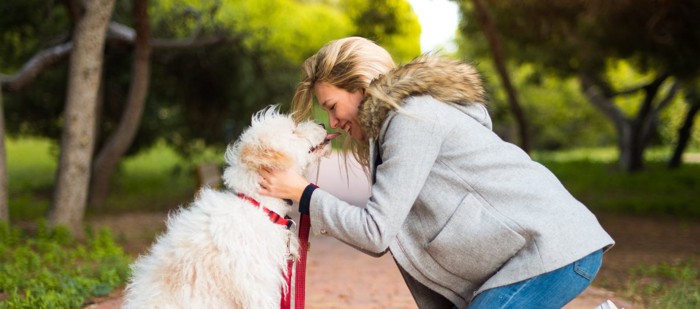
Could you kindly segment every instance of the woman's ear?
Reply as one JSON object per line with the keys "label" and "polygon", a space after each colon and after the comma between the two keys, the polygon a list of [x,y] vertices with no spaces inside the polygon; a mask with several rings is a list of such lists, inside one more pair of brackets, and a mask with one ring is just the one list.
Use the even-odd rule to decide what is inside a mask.
{"label": "woman's ear", "polygon": [[262,169],[273,170],[283,170],[289,168],[293,165],[293,160],[286,154],[280,151],[267,146],[252,146],[246,145],[241,148],[240,155],[240,159],[243,164],[249,168],[259,173]]}

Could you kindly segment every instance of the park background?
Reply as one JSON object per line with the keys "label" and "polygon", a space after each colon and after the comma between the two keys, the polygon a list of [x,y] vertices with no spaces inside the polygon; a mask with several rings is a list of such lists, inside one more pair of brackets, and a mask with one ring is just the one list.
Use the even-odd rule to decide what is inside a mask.
{"label": "park background", "polygon": [[[420,13],[443,2],[419,1],[421,11],[407,1],[333,0],[302,1],[282,0],[251,1],[233,0],[65,0],[61,1],[7,0],[0,4],[0,204],[0,308],[78,308],[120,289],[128,276],[128,265],[153,239],[167,213],[191,200],[198,186],[197,167],[213,163],[221,167],[223,150],[248,124],[252,113],[272,103],[288,108],[303,60],[331,40],[351,35],[366,36],[388,49],[400,65],[427,51],[472,62],[484,75],[495,131],[504,139],[520,146],[557,175],[567,188],[596,214],[617,241],[594,285],[609,290],[643,308],[696,308],[700,306],[700,245],[692,238],[700,232],[700,136],[696,118],[700,103],[700,4],[695,1],[568,1],[560,3],[538,0],[510,1],[480,0],[449,1],[459,18],[458,28],[448,30],[453,41],[427,49],[421,45],[421,30],[436,20],[418,20]],[[124,227],[109,224],[119,218],[134,218],[146,214],[161,220]]]}

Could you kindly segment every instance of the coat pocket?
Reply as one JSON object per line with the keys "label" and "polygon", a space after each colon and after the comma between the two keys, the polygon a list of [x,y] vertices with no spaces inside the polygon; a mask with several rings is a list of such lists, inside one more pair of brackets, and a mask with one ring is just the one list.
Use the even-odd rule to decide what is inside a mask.
{"label": "coat pocket", "polygon": [[470,194],[459,205],[444,227],[432,241],[427,244],[425,249],[438,264],[451,273],[475,284],[483,283],[524,246],[526,242],[524,238],[488,212],[476,198]]}

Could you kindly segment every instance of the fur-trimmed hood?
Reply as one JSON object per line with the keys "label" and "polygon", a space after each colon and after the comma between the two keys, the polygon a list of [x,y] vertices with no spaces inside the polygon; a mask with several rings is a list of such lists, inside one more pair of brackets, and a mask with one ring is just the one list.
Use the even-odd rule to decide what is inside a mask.
{"label": "fur-trimmed hood", "polygon": [[365,97],[360,108],[359,116],[360,122],[368,138],[376,139],[382,124],[389,111],[400,108],[406,98],[413,96],[429,95],[442,102],[465,106],[473,104],[485,104],[484,91],[479,73],[470,65],[460,61],[433,55],[423,55],[402,66],[392,70],[372,81],[365,93]]}

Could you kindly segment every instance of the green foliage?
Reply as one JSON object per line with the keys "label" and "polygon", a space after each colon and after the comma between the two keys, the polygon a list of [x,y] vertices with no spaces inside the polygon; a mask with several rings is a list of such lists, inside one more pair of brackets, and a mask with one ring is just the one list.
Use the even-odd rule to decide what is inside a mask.
{"label": "green foliage", "polygon": [[629,297],[634,298],[641,299],[646,307],[651,308],[696,308],[700,307],[700,270],[693,261],[687,261],[680,263],[663,263],[655,265],[640,265],[629,270],[630,276],[628,283],[628,290],[625,294]]}
{"label": "green foliage", "polygon": [[[485,3],[492,15],[512,70],[511,77],[524,67],[533,67],[535,80],[519,81],[516,86],[534,131],[531,135],[537,149],[556,149],[558,145],[566,147],[599,146],[601,142],[611,144],[609,133],[613,131],[611,125],[601,126],[601,120],[594,120],[593,108],[584,108],[577,104],[584,96],[561,94],[552,110],[560,110],[562,105],[590,116],[557,122],[574,125],[575,129],[551,125],[548,116],[541,117],[544,105],[532,95],[532,87],[543,89],[546,104],[551,103],[547,98],[557,96],[557,92],[568,92],[571,86],[559,87],[577,79],[579,74],[598,77],[610,87],[601,87],[606,97],[614,97],[614,108],[618,108],[631,119],[642,110],[643,90],[625,95],[614,95],[614,93],[637,88],[650,82],[663,73],[671,76],[653,99],[655,106],[667,94],[671,82],[691,78],[700,74],[700,62],[696,56],[700,51],[700,20],[694,17],[700,12],[700,3],[689,1],[669,1],[662,4],[655,1],[587,1],[580,0],[552,2],[540,0],[502,1],[486,0]],[[490,63],[490,50],[479,25],[475,20],[470,0],[458,0],[462,13],[459,43],[460,55]],[[651,126],[651,144],[668,146],[676,142],[678,128],[685,114],[684,102],[678,97]],[[491,74],[487,79],[496,92],[500,92],[497,75]],[[561,82],[540,84],[546,77],[561,77]],[[597,142],[590,138],[597,134],[601,137]],[[585,145],[577,144],[583,141],[596,143]],[[605,119],[602,113],[597,112],[597,118]],[[700,145],[695,137],[693,147]],[[584,124],[591,119],[591,128]],[[563,135],[556,134],[561,127]],[[618,132],[618,139],[622,139],[622,134]],[[700,130],[694,129],[696,137]]]}
{"label": "green foliage", "polygon": [[[270,104],[288,105],[300,73],[300,63],[330,40],[361,33],[371,33],[378,42],[385,45],[400,61],[418,54],[419,34],[417,19],[405,0],[395,0],[384,3],[369,1],[314,1],[280,0],[251,1],[235,0],[149,0],[149,9],[152,38],[185,40],[201,38],[228,37],[224,43],[189,49],[154,49],[152,53],[151,78],[148,97],[139,131],[127,155],[132,155],[163,139],[185,156],[196,156],[200,144],[222,147],[235,138],[248,124],[252,113]],[[3,2],[0,7],[8,18],[0,21],[0,37],[0,72],[11,75],[33,54],[60,41],[69,40],[70,26],[65,7],[61,2],[41,5],[39,0]],[[44,72],[29,86],[19,93],[4,93],[8,134],[42,136],[57,140],[60,136],[67,71],[66,64],[60,64],[55,69]],[[103,93],[97,147],[97,151],[118,126],[127,97],[131,75],[132,48],[112,42],[105,50]],[[112,19],[127,26],[134,25],[130,0],[118,0]],[[366,17],[374,13],[380,17],[369,23]]]}
{"label": "green foliage", "polygon": [[[596,147],[607,146],[614,143],[615,137],[614,129],[586,99],[581,93],[578,82],[575,78],[562,78],[539,71],[535,65],[523,64],[511,71],[512,82],[519,91],[519,96],[530,127],[530,134],[534,148],[542,151],[568,149],[584,147]],[[512,141],[517,140],[517,128],[507,101],[507,95],[490,60],[485,60],[478,63],[477,67],[484,77],[489,97],[489,110],[493,119],[494,131],[505,140]]]}
{"label": "green foliage", "polygon": [[94,296],[103,296],[125,283],[129,273],[129,264],[131,260],[115,242],[110,231],[106,229],[101,229],[95,233],[89,229],[86,233],[86,241],[82,242],[75,239],[65,227],[50,228],[45,221],[39,221],[36,230],[31,234],[16,227],[12,227],[0,221],[0,296],[0,308],[81,308],[87,298]]}
{"label": "green foliage", "polygon": [[59,4],[51,1],[35,0],[24,0],[20,1],[0,1],[0,13],[3,17],[0,21],[0,73],[10,74],[19,69],[21,64],[26,61],[34,54],[44,48],[50,47],[49,40],[52,44],[59,43],[68,36],[70,29],[70,23],[67,16],[67,11]]}
{"label": "green foliage", "polygon": [[409,61],[420,54],[420,37],[421,27],[416,16],[408,2],[404,0],[374,1],[369,0],[345,0],[343,3],[343,11],[347,13],[353,20],[355,26],[354,35],[361,36],[375,41],[389,51],[395,62],[401,64]]}
{"label": "green foliage", "polygon": [[[372,2],[366,2],[350,11],[345,11],[347,4],[343,2],[275,0],[257,1],[228,0],[224,1],[165,0],[152,3],[152,15],[156,25],[153,32],[168,35],[181,36],[185,33],[194,33],[198,28],[196,23],[184,24],[185,30],[172,34],[171,25],[177,23],[183,14],[174,12],[199,12],[203,30],[215,33],[223,32],[241,39],[229,44],[213,47],[207,50],[180,51],[154,62],[153,75],[163,77],[155,80],[143,123],[145,132],[151,132],[149,143],[158,137],[163,138],[180,152],[189,155],[197,154],[197,145],[204,144],[220,147],[233,140],[248,124],[252,113],[269,104],[288,105],[299,76],[299,65],[328,41],[353,34],[365,27],[354,16],[355,12],[366,10]],[[397,43],[390,46],[393,52],[400,52],[406,49],[410,54],[418,50],[418,31],[409,27],[418,23],[406,1],[398,1],[387,8],[389,16],[400,16],[396,33],[379,33],[377,40]],[[109,114],[119,114],[117,110]]]}
{"label": "green foliage", "polygon": [[[68,64],[60,64],[38,76],[34,82],[25,87],[23,91],[15,93],[3,91],[3,98],[6,128],[8,135],[38,135],[48,137],[56,140],[60,138],[63,122],[62,115],[66,93]],[[15,73],[14,71],[0,71],[0,74]]]}
{"label": "green foliage", "polygon": [[[521,62],[531,62],[541,64],[550,69],[566,75],[575,74],[579,71],[601,72],[610,58],[630,60],[639,70],[652,71],[665,70],[672,75],[683,76],[698,75],[699,61],[695,55],[700,51],[700,20],[694,17],[700,13],[700,6],[697,2],[680,0],[661,3],[649,0],[636,1],[574,0],[557,2],[538,0],[510,1],[486,0],[486,4],[493,15],[496,26],[505,40],[509,56]],[[478,24],[471,22],[471,6],[469,0],[460,0],[464,18],[460,28],[468,38],[480,32]]]}
{"label": "green foliage", "polygon": [[[536,65],[528,63],[517,65],[513,63],[510,73],[512,81],[516,88],[531,129],[530,134],[534,148],[542,151],[611,146],[616,143],[615,129],[606,117],[587,100],[581,91],[577,77],[563,77],[552,74]],[[494,124],[494,130],[503,138],[509,141],[517,140],[517,128],[507,101],[507,95],[491,61],[488,57],[472,59],[483,76],[489,97],[489,108]],[[668,107],[660,115],[658,123],[658,135],[652,140],[652,144],[667,147],[673,147],[677,141],[678,131],[686,116],[688,105],[683,95],[677,95]],[[608,62],[610,70],[606,72],[608,78],[618,90],[632,88],[642,83],[650,81],[651,75],[639,72],[630,62],[622,60]],[[640,92],[631,95],[616,97],[615,102],[622,112],[630,116],[637,111],[641,96]],[[700,148],[700,125],[695,125],[691,137],[690,148]],[[460,49],[468,49],[470,45],[462,40]],[[669,87],[667,83],[662,89],[664,96]]]}
{"label": "green foliage", "polygon": [[239,29],[248,34],[246,44],[250,47],[261,46],[263,50],[274,51],[292,63],[299,64],[318,49],[322,45],[331,40],[340,37],[350,35],[353,26],[350,18],[331,3],[322,1],[316,2],[285,0],[267,0],[265,1],[227,1],[221,12],[217,17],[223,23],[229,25],[234,29]]}

